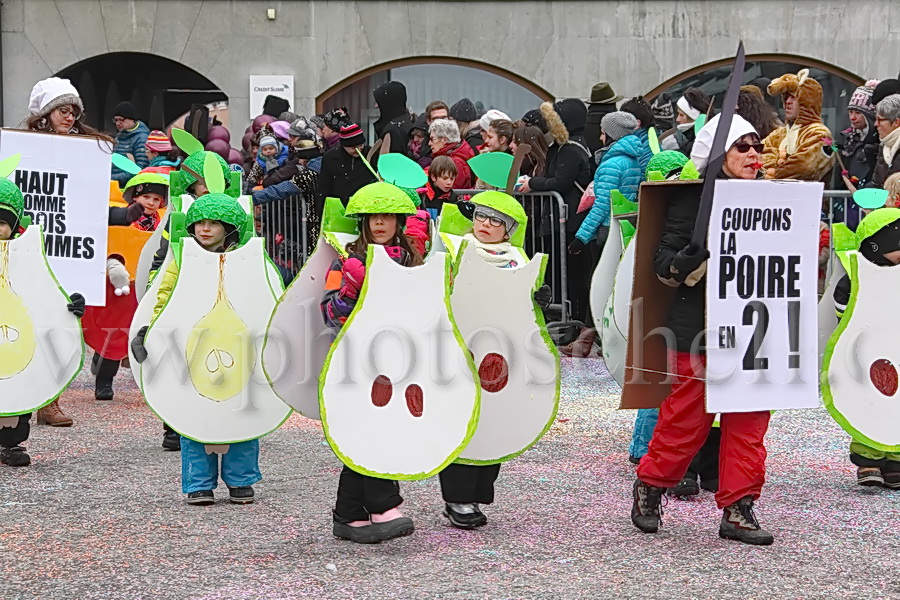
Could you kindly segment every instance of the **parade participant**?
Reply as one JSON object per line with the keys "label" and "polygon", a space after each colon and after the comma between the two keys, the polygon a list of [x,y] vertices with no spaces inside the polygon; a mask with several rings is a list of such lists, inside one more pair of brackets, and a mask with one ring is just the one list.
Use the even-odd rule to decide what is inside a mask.
{"label": "parade participant", "polygon": [[[17,239],[25,233],[24,198],[18,186],[7,177],[18,163],[18,157],[10,157],[15,159],[12,165],[7,158],[0,166],[0,243],[0,288],[5,291],[4,297],[9,299],[11,288],[10,284],[8,243],[22,243]],[[15,467],[31,465],[31,458],[22,444],[29,439],[31,412],[15,414],[19,422],[13,427],[0,426],[0,463]],[[18,337],[12,340],[10,321],[5,320],[0,339],[9,351],[10,344],[23,343],[29,338],[34,344],[34,334],[28,335],[22,330],[15,331]],[[83,316],[85,308],[85,299],[78,293],[70,295],[67,306],[68,311],[79,318]],[[43,279],[46,272],[50,287],[55,292],[59,292],[58,285],[50,272],[45,255],[40,257],[40,264],[47,267],[45,272],[31,271],[28,276],[35,279]],[[14,296],[17,301],[4,304],[4,319],[17,317],[16,305],[25,301],[19,296]],[[22,376],[29,363],[4,374],[3,380],[11,382],[18,376]],[[15,347],[13,356],[4,353],[4,369],[16,366]],[[69,381],[61,388],[55,387],[51,397],[55,397],[65,389]],[[32,406],[38,407],[48,396],[43,396],[33,401]],[[28,308],[42,310],[49,308],[45,303],[38,306],[31,304]],[[48,297],[30,299],[40,303],[53,301]],[[73,378],[80,367],[80,360],[72,363],[76,367],[71,374]],[[50,325],[47,314],[43,314],[44,325]],[[64,296],[60,293],[57,304],[61,305]],[[6,401],[23,399],[6,397]],[[51,378],[45,378],[52,386]],[[0,404],[0,412],[6,407]],[[20,282],[12,281],[17,287]],[[82,343],[78,340],[79,349]]]}
{"label": "parade participant", "polygon": [[[326,277],[326,290],[321,305],[323,317],[327,325],[336,330],[343,327],[356,305],[366,276],[366,258],[369,245],[383,245],[394,261],[407,268],[423,264],[422,257],[403,231],[406,216],[418,212],[406,193],[391,184],[375,183],[360,189],[349,201],[345,215],[359,218],[359,239],[346,245],[347,257],[335,261]],[[415,530],[413,520],[403,516],[398,507],[403,502],[397,481],[363,475],[345,465],[341,472],[333,518],[333,535],[358,543],[375,543],[410,534]]]}
{"label": "parade participant", "polygon": [[[704,372],[705,348],[703,341],[705,325],[705,271],[708,252],[691,250],[691,240],[698,207],[697,186],[687,186],[674,191],[669,203],[665,226],[654,261],[655,274],[665,283],[678,288],[666,324],[674,334],[674,347],[669,347],[669,360],[674,378],[670,393],[661,406],[659,418],[647,454],[640,461],[634,486],[631,514],[633,524],[645,533],[656,533],[661,523],[661,495],[678,484],[709,434],[715,415],[706,413]],[[722,444],[717,505],[724,510],[719,531],[720,537],[758,545],[772,544],[774,537],[759,526],[753,511],[753,503],[759,497],[765,478],[766,449],[763,440],[770,418],[769,411],[722,414]],[[700,131],[694,146],[692,161],[704,176],[731,179],[755,179],[759,177],[761,144],[753,126],[736,114],[725,139],[726,152],[721,173],[706,173],[712,141],[719,124],[717,116]]]}
{"label": "parade participant", "polygon": [[149,161],[149,167],[153,168],[158,172],[163,173],[167,173],[177,168],[180,162],[180,158],[178,150],[174,149],[167,135],[163,131],[155,130],[150,132],[146,144],[146,150]]}
{"label": "parade participant", "polygon": [[[188,504],[202,506],[211,505],[215,502],[213,490],[217,487],[219,474],[228,487],[230,503],[246,504],[254,502],[255,493],[252,486],[261,479],[258,461],[259,455],[259,440],[255,439],[229,444],[227,453],[223,454],[220,472],[218,454],[208,454],[203,444],[182,435],[180,442],[182,457],[182,490]],[[233,251],[240,247],[243,232],[248,226],[248,215],[235,199],[222,193],[211,192],[196,200],[188,210],[184,221],[189,235],[207,252],[222,253]],[[175,288],[180,268],[179,261],[172,261],[163,276],[154,310],[154,320],[162,312]],[[149,356],[144,344],[148,329],[145,325],[132,341],[133,354],[140,363]],[[207,159],[208,166],[214,164]]]}
{"label": "parade participant", "polygon": [[796,179],[810,181],[822,181],[831,173],[835,158],[830,148],[832,137],[831,131],[823,124],[821,116],[823,96],[822,86],[809,76],[809,69],[803,69],[797,74],[786,74],[772,81],[768,87],[769,96],[781,96],[784,104],[784,117],[785,125],[775,130],[763,140],[764,148],[762,159],[766,172],[766,177],[772,179]]}

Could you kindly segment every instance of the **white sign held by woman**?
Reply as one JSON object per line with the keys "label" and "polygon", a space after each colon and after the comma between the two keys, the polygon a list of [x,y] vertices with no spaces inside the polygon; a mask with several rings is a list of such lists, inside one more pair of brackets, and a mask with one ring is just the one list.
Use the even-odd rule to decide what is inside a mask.
{"label": "white sign held by woman", "polygon": [[59,135],[3,129],[0,133],[0,158],[21,152],[22,157],[17,169],[10,177],[22,191],[24,198],[24,212],[43,232],[46,252],[51,268],[65,291],[70,294],[77,292],[85,297],[87,306],[105,306],[107,237],[111,156],[111,146],[92,138],[74,135]]}
{"label": "white sign held by woman", "polygon": [[819,221],[823,184],[810,182],[722,180],[717,182],[710,221],[708,244],[710,253],[706,294],[707,304],[707,412],[744,412],[777,409],[818,407],[817,298]]}

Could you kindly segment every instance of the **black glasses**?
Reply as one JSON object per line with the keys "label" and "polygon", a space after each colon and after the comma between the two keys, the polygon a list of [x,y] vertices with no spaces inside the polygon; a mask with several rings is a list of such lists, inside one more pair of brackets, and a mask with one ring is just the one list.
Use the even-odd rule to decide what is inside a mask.
{"label": "black glasses", "polygon": [[60,115],[65,118],[72,116],[76,119],[80,118],[81,112],[77,107],[71,106],[62,106],[57,109]]}
{"label": "black glasses", "polygon": [[740,153],[744,154],[749,152],[751,148],[760,154],[763,152],[764,147],[762,143],[753,144],[742,142],[738,142],[732,146]]}
{"label": "black glasses", "polygon": [[490,216],[482,212],[475,211],[474,215],[474,219],[479,222],[489,222],[492,226],[499,227],[504,225],[504,222],[500,219]]}

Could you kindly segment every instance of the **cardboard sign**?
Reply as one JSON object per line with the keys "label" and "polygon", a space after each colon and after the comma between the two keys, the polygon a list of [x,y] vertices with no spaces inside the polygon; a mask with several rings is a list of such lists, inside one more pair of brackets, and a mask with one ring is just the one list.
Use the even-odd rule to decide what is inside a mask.
{"label": "cardboard sign", "polygon": [[708,239],[709,257],[706,289],[707,311],[706,345],[707,353],[707,412],[745,412],[775,409],[810,408],[818,406],[817,300],[819,219],[823,185],[814,182],[722,180],[716,182]]}
{"label": "cardboard sign", "polygon": [[287,100],[290,106],[294,107],[294,75],[250,75],[249,80],[250,87],[249,98],[250,113],[249,116],[250,120],[263,113],[263,107],[266,97],[270,95],[282,98]]}
{"label": "cardboard sign", "polygon": [[21,161],[11,178],[23,192],[25,214],[43,229],[45,249],[50,265],[63,288],[69,293],[79,292],[90,306],[105,306],[108,206],[111,165],[111,146],[92,138],[74,135],[59,135],[3,129],[0,133],[0,155],[7,156],[21,152]]}

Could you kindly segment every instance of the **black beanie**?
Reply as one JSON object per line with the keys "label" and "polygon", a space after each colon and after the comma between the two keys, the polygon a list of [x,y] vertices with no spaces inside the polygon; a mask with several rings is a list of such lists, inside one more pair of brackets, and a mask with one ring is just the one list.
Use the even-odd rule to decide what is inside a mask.
{"label": "black beanie", "polygon": [[128,101],[124,101],[115,106],[113,114],[114,117],[119,116],[128,119],[137,120],[137,114],[134,105]]}
{"label": "black beanie", "polygon": [[9,225],[12,230],[13,237],[17,232],[19,225],[19,220],[15,213],[11,211],[6,208],[0,208],[0,221],[5,222]]}
{"label": "black beanie", "polygon": [[879,102],[888,96],[900,93],[900,80],[896,79],[888,79],[881,81],[875,88],[871,100],[872,104],[877,106]]}
{"label": "black beanie", "polygon": [[460,122],[471,122],[478,119],[478,115],[474,104],[470,98],[463,98],[451,106],[448,116]]}

